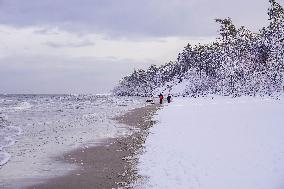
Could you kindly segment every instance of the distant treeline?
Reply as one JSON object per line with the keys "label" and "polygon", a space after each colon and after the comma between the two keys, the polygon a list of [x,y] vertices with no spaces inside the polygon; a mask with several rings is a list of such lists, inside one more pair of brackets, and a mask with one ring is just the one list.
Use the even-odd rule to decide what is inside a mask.
{"label": "distant treeline", "polygon": [[125,77],[120,81],[118,86],[114,88],[113,92],[117,95],[128,96],[152,96],[164,90],[170,90],[179,85],[182,89],[179,95],[188,96],[192,96],[213,94],[239,96],[244,95],[270,95],[281,92],[283,88],[284,56],[284,10],[282,6],[274,0],[269,0],[270,6],[268,13],[270,24],[266,27],[262,28],[258,33],[253,33],[244,27],[237,28],[232,22],[230,18],[214,20],[221,25],[219,31],[220,36],[215,42],[205,45],[197,45],[192,47],[189,43],[178,56],[177,60],[158,67],[153,65],[146,70],[136,70],[130,75]]}

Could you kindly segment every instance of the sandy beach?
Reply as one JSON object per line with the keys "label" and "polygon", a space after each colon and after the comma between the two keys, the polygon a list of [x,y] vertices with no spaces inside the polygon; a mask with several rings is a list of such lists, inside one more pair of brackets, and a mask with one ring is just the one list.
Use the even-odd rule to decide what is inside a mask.
{"label": "sandy beach", "polygon": [[150,105],[141,108],[137,108],[129,112],[122,116],[114,118],[119,123],[127,125],[134,131],[132,135],[123,137],[105,140],[95,147],[86,147],[78,149],[69,153],[64,154],[56,159],[56,161],[61,161],[79,166],[80,168],[72,172],[67,175],[50,179],[45,182],[28,187],[29,189],[40,188],[38,189],[53,188],[63,189],[94,188],[104,189],[113,188],[117,188],[121,187],[126,188],[131,188],[132,183],[140,176],[137,173],[136,166],[138,158],[137,154],[141,153],[141,148],[148,134],[148,130],[154,123],[151,119],[160,106],[156,105]]}

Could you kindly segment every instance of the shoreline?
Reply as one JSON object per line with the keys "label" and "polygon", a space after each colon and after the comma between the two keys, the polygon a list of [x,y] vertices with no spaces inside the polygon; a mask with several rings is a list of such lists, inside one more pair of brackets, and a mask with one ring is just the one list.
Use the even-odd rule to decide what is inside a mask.
{"label": "shoreline", "polygon": [[123,115],[112,119],[118,122],[118,123],[126,125],[133,133],[130,135],[107,139],[103,141],[96,146],[92,147],[85,146],[60,156],[54,161],[60,161],[66,163],[75,165],[79,167],[79,169],[72,171],[66,175],[49,179],[44,182],[27,187],[25,188],[32,189],[37,188],[41,189],[54,188],[70,189],[85,188],[117,188],[121,187],[126,188],[131,188],[131,186],[139,176],[137,173],[136,167],[138,160],[138,156],[142,151],[142,146],[144,143],[149,132],[149,128],[153,126],[154,123],[151,119],[152,117],[160,107],[160,105],[153,104],[155,105],[148,105],[144,107],[131,110]]}

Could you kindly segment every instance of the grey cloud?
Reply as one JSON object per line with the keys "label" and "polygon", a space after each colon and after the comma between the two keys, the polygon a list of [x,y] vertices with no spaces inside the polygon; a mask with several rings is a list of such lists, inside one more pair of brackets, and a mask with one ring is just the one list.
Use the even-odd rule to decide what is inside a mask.
{"label": "grey cloud", "polygon": [[40,28],[42,29],[37,29],[34,31],[33,32],[33,33],[43,35],[57,35],[60,33],[57,31],[55,31],[51,28]]}
{"label": "grey cloud", "polygon": [[55,26],[65,30],[82,33],[87,32],[100,32],[112,37],[137,37],[145,36],[149,37],[164,36],[201,36],[216,35],[217,26],[214,22],[214,18],[221,17],[231,17],[237,24],[249,26],[250,29],[256,30],[262,26],[267,19],[266,12],[268,5],[268,0],[214,0],[171,0],[167,1],[161,0],[39,0],[2,0],[0,3],[0,23],[17,26],[43,25],[52,27]]}
{"label": "grey cloud", "polygon": [[61,43],[50,41],[44,43],[44,44],[50,47],[57,48],[75,48],[84,47],[91,46],[95,45],[95,43],[87,40],[82,40],[84,41],[74,42]]}
{"label": "grey cloud", "polygon": [[118,81],[132,70],[139,65],[143,65],[143,68],[148,67],[152,62],[135,62],[131,60],[120,60],[113,58],[105,58],[101,59],[91,58],[75,58],[71,59],[62,57],[52,56],[14,56],[0,59],[0,93],[54,93],[103,93],[108,92],[116,85]]}

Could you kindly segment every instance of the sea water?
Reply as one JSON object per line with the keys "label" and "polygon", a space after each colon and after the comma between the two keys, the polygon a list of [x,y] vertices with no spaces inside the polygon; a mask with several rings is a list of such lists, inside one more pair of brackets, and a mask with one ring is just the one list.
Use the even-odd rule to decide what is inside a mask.
{"label": "sea water", "polygon": [[14,110],[20,108],[24,109],[27,104],[24,104],[24,106],[16,106],[19,104],[12,101],[14,100],[6,99],[1,96],[0,103],[0,168],[5,164],[7,163],[11,156],[10,154],[6,153],[4,149],[14,144],[17,136],[18,136],[22,133],[22,129],[20,127],[12,126],[8,119],[8,114]]}
{"label": "sea water", "polygon": [[122,114],[131,109],[144,106],[144,98],[136,98],[116,97],[108,95],[0,95],[0,187],[14,188],[20,185],[15,185],[18,181],[25,182],[29,179],[38,178],[45,178],[62,174],[76,168],[77,167],[67,166],[55,161],[55,157],[76,148],[84,146],[93,145],[106,138],[110,138],[126,134],[130,132],[127,128],[114,122],[111,118]]}

